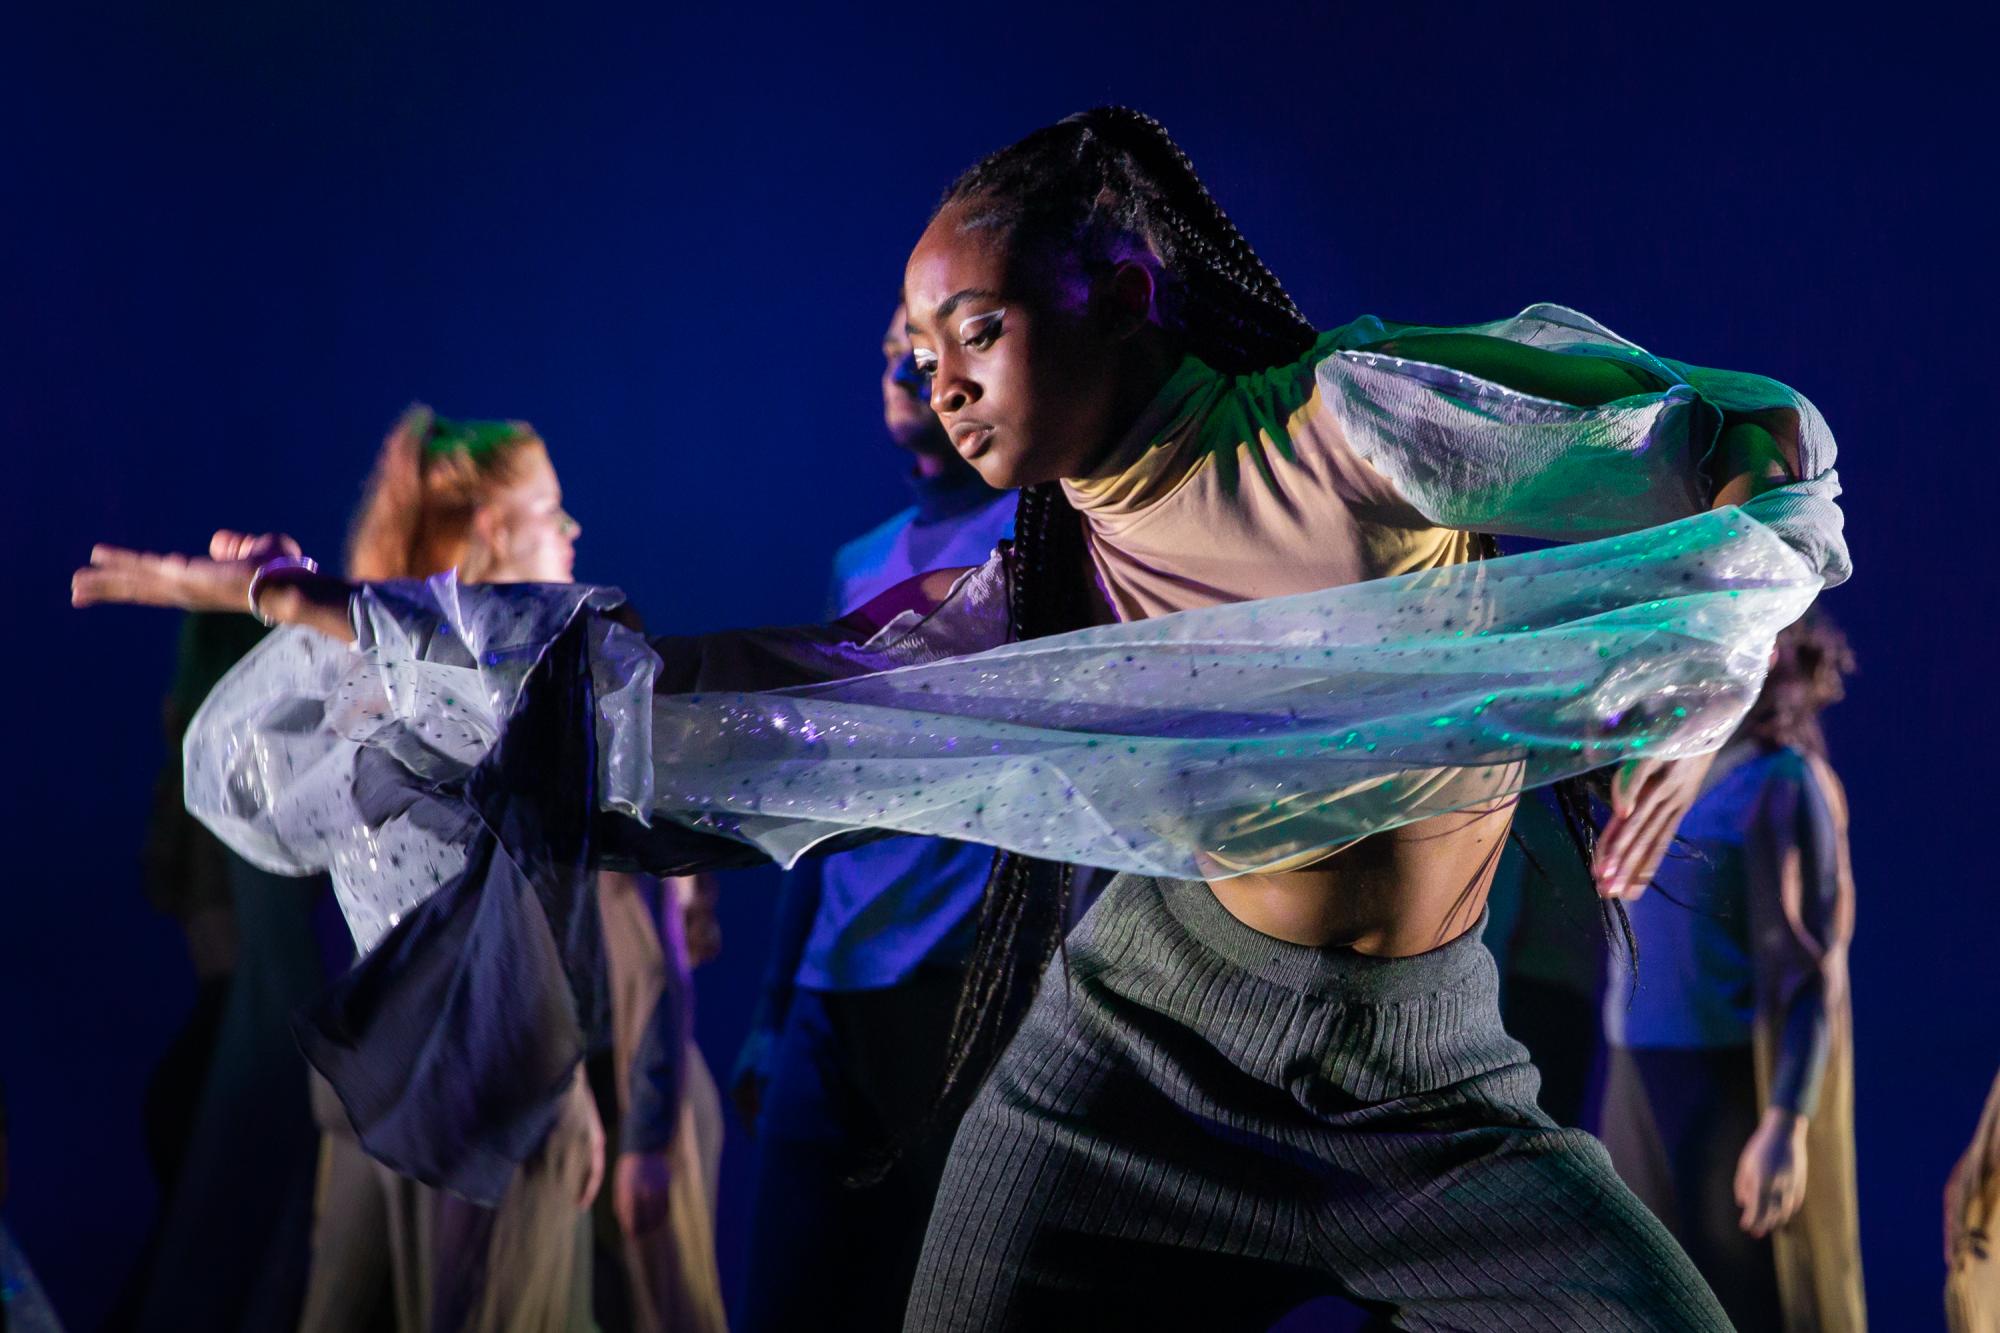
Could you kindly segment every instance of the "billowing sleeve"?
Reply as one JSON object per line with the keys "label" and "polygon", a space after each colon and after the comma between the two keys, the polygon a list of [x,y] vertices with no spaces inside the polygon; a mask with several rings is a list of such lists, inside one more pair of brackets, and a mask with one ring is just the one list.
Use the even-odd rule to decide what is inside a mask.
{"label": "billowing sleeve", "polygon": [[926,616],[907,611],[864,638],[836,624],[647,639],[620,620],[621,593],[580,585],[461,585],[449,573],[424,581],[363,585],[352,599],[353,647],[300,628],[273,633],[230,672],[200,708],[184,740],[184,794],[188,809],[245,859],[276,874],[302,875],[328,870],[358,949],[364,953],[465,866],[466,812],[458,791],[491,753],[519,706],[526,682],[558,639],[573,632],[588,669],[599,798],[605,810],[628,818],[601,829],[599,857],[663,874],[762,860],[723,820],[698,827],[653,821],[655,697],[807,686],[991,648],[1008,637],[1004,578],[998,557],[961,578],[942,605]]}
{"label": "billowing sleeve", "polygon": [[[1839,508],[1833,437],[1820,413],[1802,394],[1763,376],[1701,368],[1655,356],[1576,311],[1543,303],[1509,320],[1448,330],[1397,326],[1367,317],[1324,336],[1314,350],[1317,410],[1388,500],[1403,502],[1428,522],[1447,527],[1562,541],[1585,541],[1672,522],[1708,509],[1715,489],[1709,459],[1724,425],[1749,420],[1772,432],[1795,480],[1748,503],[1744,510],[1783,537],[1830,586],[1844,580],[1849,568]],[[1418,334],[1478,335],[1558,354],[1599,358],[1615,363],[1632,378],[1634,393],[1583,407],[1524,392],[1475,374],[1385,351]]]}
{"label": "billowing sleeve", "polygon": [[402,1174],[496,1205],[518,1166],[546,1137],[584,1049],[601,1039],[608,1024],[604,945],[593,885],[597,866],[614,861],[681,869],[762,858],[725,820],[652,821],[654,690],[835,679],[980,644],[991,629],[989,584],[972,574],[932,616],[902,618],[860,643],[833,627],[649,641],[619,620],[614,590],[544,585],[459,586],[449,574],[423,583],[364,585],[352,600],[353,647],[303,629],[273,633],[221,681],[194,718],[184,744],[187,808],[247,859],[278,874],[328,871],[362,958],[297,1024],[303,1051],[333,1087],[364,1148]]}

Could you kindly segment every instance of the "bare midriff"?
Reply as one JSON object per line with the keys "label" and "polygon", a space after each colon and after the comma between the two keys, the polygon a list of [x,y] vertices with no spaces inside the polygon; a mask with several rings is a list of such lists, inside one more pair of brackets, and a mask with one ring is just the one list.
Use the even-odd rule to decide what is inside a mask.
{"label": "bare midriff", "polygon": [[[1478,923],[1513,815],[1512,797],[1412,823],[1358,840],[1309,865],[1272,872],[1244,874],[1208,881],[1219,902],[1238,920],[1258,932],[1289,943],[1318,948],[1344,947],[1369,956],[1405,957],[1433,950],[1459,937]],[[1119,617],[1094,568],[1086,567],[1097,624],[1114,623]]]}
{"label": "bare midriff", "polygon": [[[1208,881],[1218,900],[1231,915],[1253,930],[1286,942],[1316,948],[1347,948],[1371,957],[1408,957],[1438,948],[1470,930],[1480,918],[1514,810],[1512,797],[1412,823],[1358,840],[1308,865],[1274,872],[1244,874]],[[908,584],[900,595],[914,609],[930,610],[940,603],[965,570],[933,571]],[[887,594],[856,617],[857,629],[872,630],[905,605]],[[1092,570],[1087,570],[1097,624],[1114,623],[1119,619]]]}
{"label": "bare midriff", "polygon": [[1512,801],[1440,816],[1364,838],[1309,866],[1275,873],[1248,874],[1209,882],[1220,904],[1244,925],[1273,938],[1314,948],[1344,947],[1369,956],[1406,957],[1438,948],[1472,928],[1479,920],[1514,810]]}

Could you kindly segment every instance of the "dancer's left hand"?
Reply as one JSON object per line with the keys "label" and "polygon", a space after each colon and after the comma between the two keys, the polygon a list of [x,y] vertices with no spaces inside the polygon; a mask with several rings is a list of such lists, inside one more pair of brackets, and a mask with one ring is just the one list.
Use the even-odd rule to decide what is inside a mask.
{"label": "dancer's left hand", "polygon": [[1741,1154],[1734,1180],[1734,1197],[1742,1212],[1738,1223],[1746,1234],[1762,1239],[1793,1216],[1803,1201],[1807,1182],[1806,1118],[1776,1106],[1767,1109]]}
{"label": "dancer's left hand", "polygon": [[1674,760],[1640,759],[1621,765],[1612,784],[1612,815],[1598,839],[1593,869],[1601,897],[1634,901],[1648,888],[1685,814],[1698,797],[1714,758],[1712,753]]}

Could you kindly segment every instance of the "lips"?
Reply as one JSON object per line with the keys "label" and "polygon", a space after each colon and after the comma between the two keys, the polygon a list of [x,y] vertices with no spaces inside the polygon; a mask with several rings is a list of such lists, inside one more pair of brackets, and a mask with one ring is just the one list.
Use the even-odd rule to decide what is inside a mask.
{"label": "lips", "polygon": [[955,449],[965,459],[969,461],[979,456],[990,446],[995,430],[988,423],[962,421],[952,426],[950,436]]}

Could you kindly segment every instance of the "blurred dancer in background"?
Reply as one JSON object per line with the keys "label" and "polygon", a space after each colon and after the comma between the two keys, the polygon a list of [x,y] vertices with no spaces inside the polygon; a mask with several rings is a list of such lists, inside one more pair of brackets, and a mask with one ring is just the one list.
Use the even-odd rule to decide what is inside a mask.
{"label": "blurred dancer in background", "polygon": [[[618,1125],[619,1144],[611,1181],[625,1291],[603,1293],[628,1328],[722,1328],[713,1252],[714,1169],[721,1129],[711,1082],[694,1048],[682,902],[701,887],[605,871],[598,882],[607,957],[617,1086],[602,1112],[581,1067],[546,1142],[520,1169],[498,1209],[484,1208],[399,1176],[363,1153],[327,1085],[315,1078],[315,1104],[325,1130],[311,1282],[301,1329],[313,1333],[367,1326],[391,1313],[399,1330],[564,1330],[590,1326],[593,1316],[591,1207],[606,1173],[606,1118]],[[349,568],[356,579],[421,578],[455,568],[463,582],[570,582],[580,527],[563,509],[560,486],[543,441],[523,422],[447,422],[418,407],[405,415],[386,440],[350,539]]]}
{"label": "blurred dancer in background", "polygon": [[1840,697],[1853,658],[1839,630],[1823,614],[1811,614],[1782,633],[1763,694],[1713,766],[1679,833],[1685,846],[1662,863],[1652,889],[1630,909],[1644,957],[1635,977],[1619,954],[1604,999],[1604,1024],[1612,1056],[1602,1131],[1618,1171],[1677,1236],[1741,1330],[1854,1330],[1864,1327],[1852,1126],[1852,1060],[1847,961],[1854,911],[1844,791],[1828,761],[1819,713]]}
{"label": "blurred dancer in background", "polygon": [[599,1105],[616,1106],[619,1148],[608,1191],[601,1192],[594,1215],[599,1278],[593,1305],[604,1333],[727,1333],[714,1242],[722,1146],[722,1110],[719,1090],[694,1041],[694,969],[718,956],[722,939],[715,908],[716,882],[712,874],[658,879],[640,875],[600,871],[598,891],[611,993],[613,1089],[599,1089]]}
{"label": "blurred dancer in background", "polygon": [[[898,1329],[953,1128],[945,1123],[906,1151],[882,1180],[865,1184],[853,1179],[872,1159],[916,1132],[940,1079],[953,1011],[992,859],[988,847],[933,838],[892,838],[808,863],[787,875],[763,998],[733,1081],[734,1100],[759,1137],[749,1276],[741,1329]],[[928,386],[915,369],[901,304],[883,334],[882,401],[886,434],[909,458],[913,504],[838,550],[827,611],[837,619],[917,573],[980,564],[1012,528],[1015,494],[991,489],[956,453],[928,403]]]}

